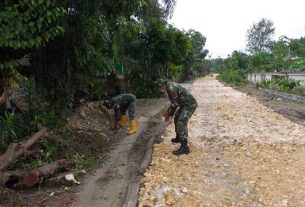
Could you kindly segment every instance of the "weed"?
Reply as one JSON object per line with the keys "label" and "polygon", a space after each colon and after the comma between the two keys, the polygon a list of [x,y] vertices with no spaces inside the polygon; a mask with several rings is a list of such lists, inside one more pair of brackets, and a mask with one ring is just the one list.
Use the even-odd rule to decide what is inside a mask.
{"label": "weed", "polygon": [[2,152],[8,145],[11,141],[15,141],[17,139],[18,135],[18,130],[16,124],[16,118],[14,114],[12,113],[8,113],[6,112],[3,117],[1,115],[0,118],[0,152]]}
{"label": "weed", "polygon": [[268,88],[282,92],[288,93],[292,93],[298,95],[304,95],[304,88],[300,86],[300,81],[287,78],[278,78],[270,80],[265,80],[260,83],[260,87],[267,88]]}
{"label": "weed", "polygon": [[136,147],[137,146],[138,147],[142,145],[142,140],[141,139],[137,139],[134,143]]}
{"label": "weed", "polygon": [[75,163],[77,168],[79,169],[83,169],[85,168],[87,164],[87,160],[85,155],[77,152],[75,152],[72,156],[73,160]]}
{"label": "weed", "polygon": [[20,196],[18,194],[17,197],[15,191],[14,193],[10,192],[7,188],[1,187],[0,190],[0,206],[12,206],[17,207],[24,206],[24,204],[21,200]]}
{"label": "weed", "polygon": [[24,165],[25,169],[30,170],[39,168],[47,164],[47,162],[46,164],[43,160],[39,159],[38,160],[34,160],[28,163],[25,163]]}

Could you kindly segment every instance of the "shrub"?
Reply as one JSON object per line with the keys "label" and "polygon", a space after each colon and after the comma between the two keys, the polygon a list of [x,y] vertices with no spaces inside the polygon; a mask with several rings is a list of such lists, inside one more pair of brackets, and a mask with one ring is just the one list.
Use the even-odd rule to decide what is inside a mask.
{"label": "shrub", "polygon": [[260,86],[264,88],[268,88],[282,92],[291,93],[295,91],[296,92],[299,94],[301,94],[302,87],[301,89],[300,85],[300,81],[287,78],[276,78],[278,79],[266,80],[261,83],[260,82]]}
{"label": "shrub", "polygon": [[35,112],[12,113],[7,112],[2,116],[0,116],[0,154],[4,151],[11,142],[17,142],[26,136],[38,130],[40,127],[45,126],[50,129],[54,128],[60,124],[60,119],[54,113],[50,113],[43,111],[33,111]]}
{"label": "shrub", "polygon": [[301,59],[301,60],[296,61],[291,65],[289,69],[290,71],[294,71],[298,72],[305,71],[305,59]]}
{"label": "shrub", "polygon": [[218,77],[218,79],[223,82],[230,84],[239,85],[246,84],[248,82],[246,78],[246,72],[243,70],[224,70]]}
{"label": "shrub", "polygon": [[14,114],[9,113],[5,113],[4,116],[0,116],[0,152],[4,151],[4,150],[8,145],[11,141],[16,140],[18,136],[20,131],[18,129],[18,120]]}

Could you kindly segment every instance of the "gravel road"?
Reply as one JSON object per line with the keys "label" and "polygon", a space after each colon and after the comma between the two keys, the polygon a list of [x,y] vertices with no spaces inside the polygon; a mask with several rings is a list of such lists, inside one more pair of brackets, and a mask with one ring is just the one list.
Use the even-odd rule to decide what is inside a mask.
{"label": "gravel road", "polygon": [[170,139],[175,136],[173,123],[164,132],[164,142],[154,145],[152,163],[145,173],[145,177],[141,181],[141,187],[139,195],[139,207],[158,206],[196,207],[207,206],[305,206],[305,149],[304,145],[305,133],[305,128],[289,120],[282,115],[260,104],[257,100],[229,87],[224,86],[212,77],[207,77],[195,81],[192,88],[192,92],[197,99],[199,105],[194,115],[189,122],[189,138],[191,153],[177,157],[172,154],[173,150],[180,146],[170,144]]}

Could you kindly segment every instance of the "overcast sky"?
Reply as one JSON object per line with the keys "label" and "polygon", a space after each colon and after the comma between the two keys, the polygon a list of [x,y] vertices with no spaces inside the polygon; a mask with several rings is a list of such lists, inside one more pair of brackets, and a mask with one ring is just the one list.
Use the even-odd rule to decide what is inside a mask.
{"label": "overcast sky", "polygon": [[202,33],[207,38],[206,47],[210,52],[209,54],[213,57],[225,57],[233,51],[236,50],[245,50],[246,40],[246,32],[253,24],[258,22],[262,18],[266,18],[273,21],[275,29],[275,40],[277,40],[280,35],[285,35],[291,38],[300,38],[301,36],[305,36],[305,0],[177,0],[177,4],[172,18],[169,22],[177,27],[177,28],[187,30],[192,28]]}

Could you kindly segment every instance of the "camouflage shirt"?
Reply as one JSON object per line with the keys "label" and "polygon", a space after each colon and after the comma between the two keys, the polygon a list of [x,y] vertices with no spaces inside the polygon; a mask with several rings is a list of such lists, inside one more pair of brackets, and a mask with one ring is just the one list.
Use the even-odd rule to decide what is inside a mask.
{"label": "camouflage shirt", "polygon": [[121,94],[114,97],[111,100],[113,104],[114,112],[115,110],[115,116],[116,120],[119,120],[121,113],[121,108],[123,108],[127,107],[131,104],[136,102],[136,97],[132,94],[128,94],[128,93],[126,94]]}
{"label": "camouflage shirt", "polygon": [[175,113],[177,108],[180,107],[184,107],[192,109],[197,107],[197,103],[196,100],[190,92],[189,92],[184,88],[178,84],[172,82],[168,82],[166,88],[167,93],[171,103],[171,106],[168,108],[167,112],[169,116],[173,116]]}

